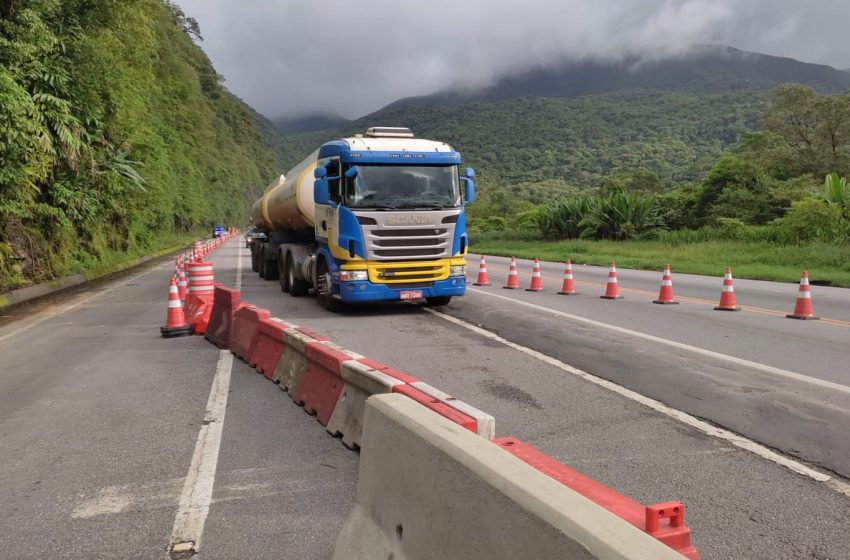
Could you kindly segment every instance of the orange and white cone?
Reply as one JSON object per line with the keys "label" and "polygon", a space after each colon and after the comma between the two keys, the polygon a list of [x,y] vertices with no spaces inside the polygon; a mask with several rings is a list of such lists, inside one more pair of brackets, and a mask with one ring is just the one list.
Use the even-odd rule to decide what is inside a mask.
{"label": "orange and white cone", "polygon": [[671,274],[670,269],[670,265],[666,263],[662,278],[658,299],[653,301],[653,303],[660,304],[678,304],[679,302],[674,299]]}
{"label": "orange and white cone", "polygon": [[530,286],[526,291],[539,292],[543,291],[542,279],[540,270],[539,259],[535,257],[534,263]]}
{"label": "orange and white cone", "polygon": [[807,271],[803,271],[798,290],[798,295],[793,313],[786,315],[787,318],[806,320],[816,320],[820,318],[814,315],[808,276]]}
{"label": "orange and white cone", "polygon": [[490,286],[490,284],[484,255],[481,254],[478,274],[476,282],[472,285],[479,286]]}
{"label": "orange and white cone", "polygon": [[557,292],[560,295],[578,295],[575,289],[575,285],[571,265],[571,260],[567,259],[565,263],[565,270],[563,282],[561,291]]}
{"label": "orange and white cone", "polygon": [[620,299],[624,297],[620,295],[616,271],[615,262],[612,260],[610,267],[606,288],[606,293],[599,297],[603,299]]}
{"label": "orange and white cone", "polygon": [[507,284],[502,288],[507,289],[516,289],[520,288],[517,268],[516,261],[515,257],[511,257],[511,260],[508,273]]}
{"label": "orange and white cone", "polygon": [[167,316],[167,322],[166,326],[161,327],[161,335],[165,338],[177,337],[191,335],[193,331],[192,326],[187,323],[179,296],[177,284],[173,278],[170,280]]}
{"label": "orange and white cone", "polygon": [[734,291],[732,274],[730,266],[727,266],[724,278],[720,301],[718,306],[714,308],[715,310],[734,311],[739,311],[742,309],[736,305],[736,300]]}
{"label": "orange and white cone", "polygon": [[177,284],[178,290],[178,294],[181,301],[185,303],[188,285],[185,273],[182,268],[178,273]]}

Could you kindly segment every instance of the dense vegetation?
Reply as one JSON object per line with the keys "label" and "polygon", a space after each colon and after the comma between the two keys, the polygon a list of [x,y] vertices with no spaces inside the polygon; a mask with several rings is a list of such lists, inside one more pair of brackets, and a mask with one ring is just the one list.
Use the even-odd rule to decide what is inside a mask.
{"label": "dense vegetation", "polygon": [[273,156],[263,144],[250,112],[221,86],[221,80],[193,38],[201,39],[197,24],[166,0],[8,0],[0,4],[0,291],[108,262],[114,258],[149,252],[220,223],[240,224],[254,191],[277,172]]}
{"label": "dense vegetation", "polygon": [[[479,173],[480,200],[470,208],[472,232],[538,230],[542,239],[659,239],[701,241],[721,239],[746,240],[777,244],[815,240],[844,245],[850,234],[847,187],[840,187],[841,177],[850,173],[850,96],[819,94],[807,86],[786,85],[769,92],[743,92],[724,94],[625,92],[569,99],[532,98],[444,107],[412,107],[386,110],[356,122],[343,133],[361,130],[369,124],[405,124],[422,136],[445,139],[459,149]],[[292,162],[333,134],[327,131],[294,136],[283,154],[283,166]]]}

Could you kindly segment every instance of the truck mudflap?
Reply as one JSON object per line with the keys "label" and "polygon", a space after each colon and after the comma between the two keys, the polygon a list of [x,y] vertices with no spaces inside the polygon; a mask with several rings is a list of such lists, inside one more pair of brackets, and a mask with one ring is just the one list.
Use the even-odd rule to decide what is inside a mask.
{"label": "truck mudflap", "polygon": [[425,298],[453,296],[462,296],[466,290],[466,278],[462,276],[452,277],[425,285],[406,285],[378,284],[367,281],[338,282],[340,299],[345,302],[391,301],[408,300],[415,300]]}

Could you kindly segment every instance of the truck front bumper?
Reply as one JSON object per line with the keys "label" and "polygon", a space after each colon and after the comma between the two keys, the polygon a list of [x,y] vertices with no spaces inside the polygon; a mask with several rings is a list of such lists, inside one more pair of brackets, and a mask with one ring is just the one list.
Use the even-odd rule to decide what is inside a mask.
{"label": "truck front bumper", "polygon": [[402,292],[407,295],[411,292],[421,292],[423,298],[454,296],[460,296],[464,294],[466,289],[466,278],[462,275],[433,282],[430,286],[420,287],[397,287],[392,284],[382,284],[365,281],[338,282],[340,299],[345,302],[396,301],[403,299]]}

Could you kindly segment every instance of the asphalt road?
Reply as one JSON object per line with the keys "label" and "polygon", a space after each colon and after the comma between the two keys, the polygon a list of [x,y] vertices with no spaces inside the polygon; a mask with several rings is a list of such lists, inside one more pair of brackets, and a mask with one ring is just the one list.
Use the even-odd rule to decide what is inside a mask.
{"label": "asphalt road", "polygon": [[[797,452],[813,462],[843,461],[849,448],[839,432],[849,404],[825,387],[751,368],[561,315],[565,313],[764,363],[757,354],[736,354],[733,346],[710,346],[728,340],[746,350],[781,335],[775,351],[793,354],[788,328],[847,330],[839,324],[790,321],[771,314],[714,312],[705,304],[654,306],[647,295],[628,291],[623,301],[603,302],[575,269],[582,296],[568,298],[492,288],[471,290],[444,311],[525,347],[518,349],[414,305],[379,305],[329,315],[311,298],[292,298],[252,273],[243,252],[242,299],[270,309],[273,315],[311,328],[350,349],[407,372],[496,416],[497,435],[513,435],[644,504],[678,498],[688,506],[688,523],[704,559],[847,559],[850,555],[850,499],[831,486],[792,471],[529,354],[535,348],[566,363],[744,433],[734,422],[753,426],[780,442],[802,440],[819,424],[825,435]],[[65,299],[59,297],[0,327],[0,503],[0,558],[164,558],[217,367],[219,351],[198,337],[163,341],[157,334],[165,314],[167,266]],[[240,362],[234,360],[212,495],[199,556],[209,558],[324,558],[353,500],[358,458],[272,384]],[[217,280],[231,285],[236,277],[236,239],[213,254]],[[656,275],[620,271],[622,288],[657,291]],[[560,286],[560,265],[543,269],[550,292]],[[812,377],[846,385],[838,369]],[[493,284],[503,281],[495,258],[490,266]],[[674,273],[676,295],[686,295],[684,279]],[[807,377],[811,373],[777,360],[777,366]],[[714,295],[719,295],[719,279],[705,279]],[[694,298],[714,298],[695,285]],[[548,313],[495,295],[543,307]],[[822,287],[813,288],[818,310]],[[638,289],[637,277],[644,274],[647,285]],[[742,337],[763,336],[748,345]],[[736,282],[741,305],[745,290]],[[842,321],[844,315],[821,312]],[[731,328],[728,337],[714,331]],[[772,308],[768,298],[757,305]]]}

